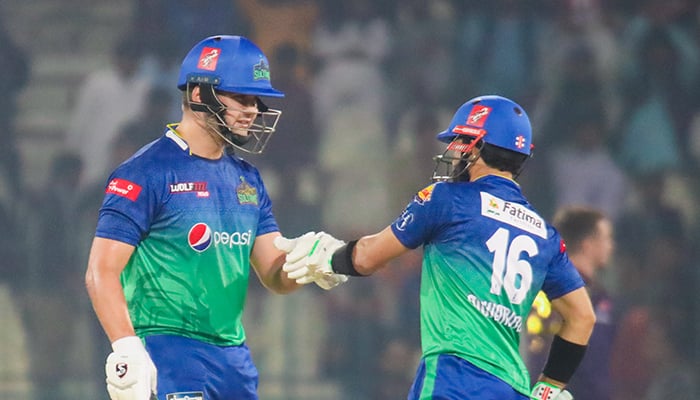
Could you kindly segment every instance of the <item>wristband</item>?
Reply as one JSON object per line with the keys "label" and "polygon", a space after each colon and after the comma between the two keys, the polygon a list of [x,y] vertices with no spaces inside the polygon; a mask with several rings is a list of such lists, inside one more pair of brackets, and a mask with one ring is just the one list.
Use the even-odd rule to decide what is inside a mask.
{"label": "wristband", "polygon": [[334,252],[334,253],[331,259],[331,269],[335,273],[353,276],[366,276],[359,273],[355,268],[352,258],[352,253],[354,248],[357,243],[357,239],[349,242]]}
{"label": "wristband", "polygon": [[557,335],[555,335],[551,345],[547,362],[543,370],[544,375],[555,380],[566,384],[571,378],[582,360],[587,348],[587,345],[580,345],[566,340]]}
{"label": "wristband", "polygon": [[127,336],[116,340],[111,344],[113,351],[119,353],[133,353],[146,350],[140,338],[136,336]]}

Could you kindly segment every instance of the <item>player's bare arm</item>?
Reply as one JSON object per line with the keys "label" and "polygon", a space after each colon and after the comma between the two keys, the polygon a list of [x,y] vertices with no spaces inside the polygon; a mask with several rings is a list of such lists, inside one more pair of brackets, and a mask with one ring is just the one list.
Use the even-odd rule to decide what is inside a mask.
{"label": "player's bare arm", "polygon": [[97,316],[111,342],[124,337],[135,335],[131,320],[129,316],[126,302],[120,280],[120,275],[134,251],[134,247],[128,244],[114,240],[96,237],[93,242],[89,257],[86,275],[86,287]]}
{"label": "player's bare arm", "polygon": [[[584,349],[587,345],[593,330],[595,322],[595,314],[588,294],[584,286],[552,301],[552,308],[561,315],[563,320],[562,325],[555,339],[564,344],[565,347],[558,346],[560,349],[571,348],[575,350],[579,346]],[[547,382],[553,384],[558,387],[564,387],[568,381],[554,379],[545,372],[539,377],[539,381]],[[577,356],[564,354],[560,354],[560,359],[569,360],[567,359],[575,360]],[[555,351],[550,350],[550,360],[552,359],[552,355]],[[578,365],[579,360],[575,362]]]}
{"label": "player's bare arm", "polygon": [[277,249],[274,244],[275,238],[282,235],[278,232],[273,232],[256,237],[254,245],[251,254],[251,263],[262,284],[268,289],[281,294],[290,292],[301,286],[293,280],[288,278],[286,274],[282,273],[282,267],[285,261],[286,253]]}
{"label": "player's bare arm", "polygon": [[391,260],[410,250],[403,245],[396,237],[389,226],[380,232],[372,235],[365,236],[358,240],[352,252],[352,258],[353,264],[357,272],[362,275],[370,275],[382,268]]}
{"label": "player's bare arm", "polygon": [[589,297],[585,287],[582,287],[552,301],[552,307],[563,317],[563,322],[558,335],[571,342],[582,345],[587,344],[592,333],[595,320],[595,314]]}

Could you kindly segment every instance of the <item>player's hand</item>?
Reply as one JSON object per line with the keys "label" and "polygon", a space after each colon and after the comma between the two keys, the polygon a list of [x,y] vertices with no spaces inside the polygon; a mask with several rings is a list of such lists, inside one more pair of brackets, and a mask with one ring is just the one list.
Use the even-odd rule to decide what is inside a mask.
{"label": "player's hand", "polygon": [[314,281],[318,286],[325,290],[329,290],[345,282],[349,279],[347,275],[334,273],[330,275],[324,275],[318,278]]}
{"label": "player's hand", "polygon": [[157,370],[139,337],[129,336],[117,340],[112,343],[113,352],[108,357],[105,365],[107,389],[111,400],[148,400],[157,394]]}
{"label": "player's hand", "polygon": [[296,238],[291,239],[281,236],[276,237],[274,241],[274,246],[278,249],[286,253],[285,264],[293,264],[298,262],[307,257],[310,252],[317,241],[315,232],[311,231]]}
{"label": "player's hand", "polygon": [[538,381],[533,388],[530,396],[531,400],[573,400],[573,397],[569,391],[563,389],[546,382]]}
{"label": "player's hand", "polygon": [[299,284],[307,284],[313,282],[327,291],[347,281],[347,276],[333,273],[331,266],[332,254],[346,243],[324,232],[315,233],[310,232],[294,239],[289,239],[282,237],[277,237],[274,243],[277,248],[287,253],[286,261],[283,267],[289,278],[294,280]]}

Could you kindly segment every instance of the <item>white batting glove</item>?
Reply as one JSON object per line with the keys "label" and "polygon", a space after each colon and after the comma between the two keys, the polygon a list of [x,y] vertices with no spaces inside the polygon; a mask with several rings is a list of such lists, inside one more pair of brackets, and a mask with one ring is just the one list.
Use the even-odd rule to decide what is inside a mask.
{"label": "white batting glove", "polygon": [[535,385],[532,391],[530,396],[531,400],[573,400],[573,397],[570,392],[546,382],[538,381]]}
{"label": "white batting glove", "polygon": [[285,264],[293,264],[299,262],[308,256],[308,255],[316,243],[316,232],[310,231],[296,238],[291,239],[281,236],[275,238],[274,243],[275,247],[286,253]]}
{"label": "white batting glove", "polygon": [[299,284],[307,284],[313,282],[327,291],[347,281],[347,275],[333,273],[330,262],[334,252],[346,243],[324,232],[309,232],[293,240],[282,237],[277,237],[274,243],[277,248],[287,253],[286,261],[283,267],[289,278],[294,280]]}
{"label": "white batting glove", "polygon": [[129,336],[117,340],[112,343],[113,352],[108,357],[105,365],[107,389],[111,400],[148,400],[157,395],[157,371],[140,338],[133,336]]}
{"label": "white batting glove", "polygon": [[325,290],[329,290],[345,282],[349,279],[347,275],[334,273],[330,275],[324,275],[318,278],[314,281],[318,286]]}

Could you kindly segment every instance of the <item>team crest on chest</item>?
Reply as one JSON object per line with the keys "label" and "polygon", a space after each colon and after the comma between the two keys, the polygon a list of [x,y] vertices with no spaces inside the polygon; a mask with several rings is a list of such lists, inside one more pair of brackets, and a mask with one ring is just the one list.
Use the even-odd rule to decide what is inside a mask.
{"label": "team crest on chest", "polygon": [[244,204],[253,205],[258,205],[258,196],[256,188],[253,187],[247,183],[243,177],[239,177],[241,182],[237,187],[236,192],[239,204],[244,205]]}

